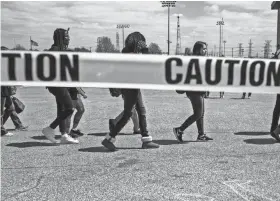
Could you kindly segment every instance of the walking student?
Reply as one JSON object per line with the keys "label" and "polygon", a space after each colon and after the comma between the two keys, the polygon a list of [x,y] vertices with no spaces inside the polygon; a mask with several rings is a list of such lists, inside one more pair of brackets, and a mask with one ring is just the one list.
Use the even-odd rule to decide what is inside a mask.
{"label": "walking student", "polygon": [[[139,124],[138,114],[136,110],[136,109],[134,104],[132,111],[132,115],[130,119],[132,120],[133,124],[133,134],[141,134]],[[109,122],[109,128],[111,132],[113,128],[113,127],[118,123],[123,116],[124,115],[124,111],[123,111],[114,119],[110,119]],[[139,102],[141,108],[143,108],[145,107],[141,98]],[[128,49],[123,48],[122,53],[129,53]],[[124,97],[122,94],[122,98],[124,101]]]}
{"label": "walking student", "polygon": [[[139,120],[140,129],[142,137],[142,148],[144,149],[159,148],[159,145],[153,142],[151,137],[148,133],[146,117],[146,112],[145,107],[141,107],[140,101],[142,101],[142,97],[140,89],[121,89],[121,93],[124,99],[124,112],[121,118],[112,129],[109,134],[107,134],[105,138],[102,142],[102,145],[110,151],[116,151],[117,149],[115,145],[116,137],[126,124],[132,115],[132,110],[135,105],[138,114]],[[124,51],[136,54],[147,53],[148,48],[147,47],[145,37],[141,33],[137,32],[133,32],[126,37]]]}
{"label": "walking student", "polygon": [[74,107],[77,111],[74,116],[73,121],[73,125],[71,130],[70,131],[71,121],[72,115],[67,117],[66,122],[66,129],[67,133],[70,133],[70,136],[74,138],[76,138],[84,135],[81,130],[79,127],[78,129],[79,123],[85,111],[84,105],[82,100],[82,96],[85,100],[87,98],[86,94],[82,88],[78,87],[75,88],[69,88],[70,95],[72,99],[73,105]]}
{"label": "walking student", "polygon": [[[55,120],[47,127],[42,130],[42,132],[46,137],[48,139],[53,143],[57,143],[56,139],[55,138],[55,130],[59,125],[60,131],[62,136],[61,137],[60,143],[63,144],[76,144],[80,142],[76,139],[72,138],[67,132],[66,127],[66,118],[70,116],[71,116],[74,111],[74,107],[71,96],[67,87],[48,87],[47,88],[51,94],[53,94],[56,100],[57,108],[57,116]],[[54,31],[54,33],[53,37],[54,43],[50,49],[49,51],[67,51],[70,39],[68,33],[69,29],[67,30],[59,28]]]}
{"label": "walking student", "polygon": [[[190,100],[192,105],[193,110],[193,114],[189,117],[186,120],[180,127],[177,127],[173,128],[173,132],[176,138],[179,142],[183,142],[183,137],[182,139],[185,130],[195,122],[196,122],[198,131],[198,134],[197,141],[204,141],[213,140],[213,139],[207,136],[204,132],[204,114],[205,110],[204,99],[206,92],[192,91],[186,91],[186,94]],[[198,56],[205,56],[207,52],[207,45],[205,42],[199,41],[197,42],[196,42],[193,48],[193,55]]]}

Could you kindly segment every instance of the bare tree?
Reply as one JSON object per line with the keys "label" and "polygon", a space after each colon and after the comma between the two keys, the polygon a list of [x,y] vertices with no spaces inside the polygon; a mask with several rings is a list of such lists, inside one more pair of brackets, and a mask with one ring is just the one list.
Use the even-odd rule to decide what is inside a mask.
{"label": "bare tree", "polygon": [[111,41],[112,40],[108,37],[104,36],[103,37],[99,37],[98,40],[97,49],[96,47],[96,52],[103,53],[114,53],[118,52],[115,48]]}
{"label": "bare tree", "polygon": [[11,50],[26,50],[26,48],[19,44],[18,44],[15,46],[16,47]]}
{"label": "bare tree", "polygon": [[162,54],[162,52],[158,44],[156,43],[151,43],[149,46],[149,52],[152,54]]}
{"label": "bare tree", "polygon": [[183,55],[187,56],[192,55],[192,52],[190,48],[185,48],[185,54]]}

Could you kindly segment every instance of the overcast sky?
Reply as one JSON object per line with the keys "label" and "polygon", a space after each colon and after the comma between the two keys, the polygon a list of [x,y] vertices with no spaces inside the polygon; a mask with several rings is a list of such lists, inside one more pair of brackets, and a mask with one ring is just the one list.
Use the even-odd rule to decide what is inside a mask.
{"label": "overcast sky", "polygon": [[[120,35],[120,47],[122,47],[122,32],[115,27],[118,23],[130,24],[130,28],[125,30],[125,37],[129,33],[135,31],[139,31],[145,35],[148,44],[155,41],[160,46],[163,51],[167,52],[167,8],[162,8],[160,1],[148,1],[144,2],[132,1],[96,1],[46,2],[22,1],[20,2],[1,2],[1,44],[10,48],[14,47],[15,43],[30,48],[29,38],[31,36],[33,40],[39,43],[39,50],[50,48],[53,42],[53,31],[57,28],[70,28],[70,35],[71,39],[69,47],[72,48],[77,47],[96,48],[97,37],[104,36],[110,37],[114,45],[116,44],[116,32],[119,31]],[[171,8],[170,13],[170,32],[172,44],[170,49],[171,53],[175,54],[177,19],[173,14],[184,14],[180,19],[181,29],[181,38],[182,50],[186,47],[192,47],[195,41],[199,40],[206,41],[209,45],[209,51],[213,50],[216,44],[218,50],[219,42],[219,27],[215,23],[223,18],[225,23],[224,30],[224,40],[226,40],[226,55],[231,55],[232,46],[236,56],[238,52],[238,43],[242,43],[245,50],[245,54],[248,54],[249,39],[252,38],[253,46],[253,55],[258,53],[263,56],[263,48],[266,40],[271,40],[272,50],[275,51],[276,39],[277,10],[271,10],[271,5],[272,1],[252,1],[248,2],[234,1],[178,1],[175,8]]]}

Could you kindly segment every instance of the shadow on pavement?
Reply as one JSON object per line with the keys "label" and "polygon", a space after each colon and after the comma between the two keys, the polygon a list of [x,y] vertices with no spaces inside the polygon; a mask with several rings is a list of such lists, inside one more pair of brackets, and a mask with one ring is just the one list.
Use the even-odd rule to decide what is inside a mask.
{"label": "shadow on pavement", "polygon": [[[86,135],[89,135],[100,136],[104,136],[108,134],[108,132],[103,132],[105,133],[90,133]],[[127,133],[120,133],[117,135],[122,135],[126,136],[131,135],[137,135],[139,134]]]}
{"label": "shadow on pavement", "polygon": [[37,147],[40,146],[58,146],[52,143],[38,142],[23,142],[21,143],[12,143],[5,145],[8,146],[20,148]]}
{"label": "shadow on pavement", "polygon": [[269,135],[269,132],[238,132],[233,134],[238,135],[248,135],[252,136],[263,135]]}
{"label": "shadow on pavement", "polygon": [[[42,135],[40,136],[33,136],[30,138],[37,140],[46,140],[48,139],[44,136]],[[61,135],[57,135],[56,134],[55,139],[60,139],[61,137]]]}
{"label": "shadow on pavement", "polygon": [[246,142],[248,144],[264,145],[267,144],[276,144],[277,142],[275,139],[271,138],[257,138],[253,139],[247,139],[243,141]]}
{"label": "shadow on pavement", "polygon": [[154,140],[152,141],[160,145],[168,145],[181,144],[185,144],[191,142],[197,142],[195,141],[185,141],[181,143],[176,140]]}
{"label": "shadow on pavement", "polygon": [[[229,99],[236,100],[242,100],[244,98],[231,98]],[[246,98],[243,100],[247,99],[249,98]]]}
{"label": "shadow on pavement", "polygon": [[[111,152],[104,147],[100,146],[101,147],[94,147],[86,148],[78,149],[78,151],[85,152],[109,152],[109,153]],[[132,150],[139,149],[143,149],[139,147],[137,148],[131,147],[133,148],[127,147],[117,147],[117,151],[120,150],[126,150],[128,149]]]}

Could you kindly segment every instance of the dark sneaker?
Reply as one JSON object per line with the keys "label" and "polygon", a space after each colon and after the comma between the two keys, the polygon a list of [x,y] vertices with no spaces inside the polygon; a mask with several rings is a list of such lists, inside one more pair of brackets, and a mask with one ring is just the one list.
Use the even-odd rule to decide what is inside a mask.
{"label": "dark sneaker", "polygon": [[143,142],[142,144],[142,148],[145,149],[154,149],[159,148],[159,145],[151,141],[147,142]]}
{"label": "dark sneaker", "polygon": [[21,127],[16,127],[15,130],[18,131],[28,131],[28,126],[19,126]]}
{"label": "dark sneaker", "polygon": [[76,130],[72,129],[70,133],[70,134],[75,136],[76,135],[79,137],[84,135],[84,133],[83,133],[78,129]]}
{"label": "dark sneaker", "polygon": [[141,134],[141,131],[139,129],[138,131],[134,131],[133,134]]}
{"label": "dark sneaker", "polygon": [[209,137],[204,134],[205,135],[198,135],[197,140],[198,141],[206,141],[213,140],[213,139]]}
{"label": "dark sneaker", "polygon": [[270,135],[279,142],[280,142],[280,138],[279,135],[278,135],[273,132],[271,132]]}
{"label": "dark sneaker", "polygon": [[182,135],[183,135],[183,131],[182,131],[178,128],[173,128],[173,133],[178,141],[181,142],[183,142]]}
{"label": "dark sneaker", "polygon": [[114,123],[114,119],[109,119],[109,129],[111,133],[113,129],[115,127]]}
{"label": "dark sneaker", "polygon": [[117,149],[113,143],[109,140],[108,139],[104,139],[102,142],[102,145],[110,151],[115,152],[113,151],[117,151]]}

